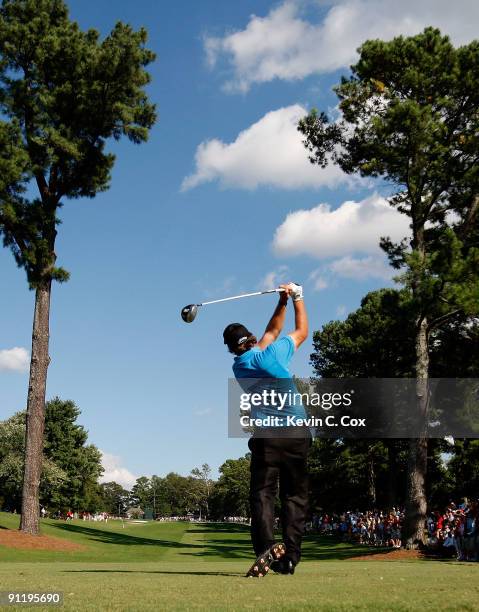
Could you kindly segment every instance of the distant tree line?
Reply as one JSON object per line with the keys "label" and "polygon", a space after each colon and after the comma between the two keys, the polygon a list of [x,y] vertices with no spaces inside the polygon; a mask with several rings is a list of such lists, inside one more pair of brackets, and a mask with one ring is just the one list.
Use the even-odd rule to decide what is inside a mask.
{"label": "distant tree line", "polygon": [[249,453],[244,457],[237,459],[229,459],[219,468],[220,476],[215,482],[211,478],[211,469],[207,463],[192,470],[188,477],[172,472],[162,478],[155,475],[150,478],[143,476],[137,479],[130,492],[114,481],[101,484],[105,510],[113,514],[124,513],[130,507],[140,507],[144,512],[148,509],[157,517],[184,516],[193,515],[197,518],[206,518],[220,520],[227,516],[249,516],[249,473],[250,457]]}

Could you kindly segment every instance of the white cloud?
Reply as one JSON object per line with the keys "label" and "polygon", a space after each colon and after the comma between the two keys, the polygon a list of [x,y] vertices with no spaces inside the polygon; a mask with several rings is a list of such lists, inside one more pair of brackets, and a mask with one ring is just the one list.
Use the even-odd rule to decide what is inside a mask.
{"label": "white cloud", "polygon": [[288,281],[286,277],[288,270],[288,266],[282,265],[276,269],[266,274],[260,282],[259,287],[260,290],[264,291],[278,287],[279,285]]}
{"label": "white cloud", "polygon": [[13,348],[0,350],[0,371],[9,371],[26,372],[29,368],[30,358],[29,353],[25,348],[19,347],[15,347]]}
{"label": "white cloud", "polygon": [[301,210],[290,213],[285,220],[276,230],[273,242],[273,249],[279,256],[288,256],[306,254],[320,259],[345,256],[357,253],[379,253],[378,245],[380,237],[389,236],[394,240],[399,240],[410,234],[407,217],[398,212],[382,197],[376,193],[361,201],[346,201],[333,211],[328,204],[323,203],[310,210]]}
{"label": "white cloud", "polygon": [[224,88],[229,91],[247,91],[253,83],[262,83],[278,79],[289,80],[300,79],[315,73],[324,73],[347,67],[357,59],[356,49],[367,39],[376,38],[388,40],[400,34],[407,35],[417,34],[427,26],[436,26],[449,35],[455,44],[463,44],[477,37],[477,24],[479,20],[479,3],[475,0],[420,0],[341,0],[330,0],[328,11],[319,13],[315,23],[308,22],[300,13],[304,5],[318,6],[326,3],[301,0],[286,0],[263,17],[252,15],[245,29],[228,34],[223,37],[207,37],[204,42],[208,63],[212,68],[221,57],[226,58],[233,70],[233,78],[226,83]]}
{"label": "white cloud", "polygon": [[203,183],[218,181],[224,187],[233,187],[253,190],[262,185],[291,189],[306,188],[335,187],[340,183],[353,184],[359,180],[343,173],[338,166],[331,164],[324,169],[310,163],[300,134],[297,129],[298,120],[307,114],[307,108],[296,104],[269,112],[256,122],[240,133],[232,143],[225,143],[217,139],[204,141],[198,146],[195,156],[195,172],[184,179],[181,187],[183,191],[193,188]]}
{"label": "white cloud", "polygon": [[388,263],[384,254],[380,253],[378,248],[378,254],[364,257],[355,257],[348,255],[340,258],[332,259],[328,259],[318,268],[311,273],[308,279],[312,286],[312,290],[316,292],[337,286],[337,279],[341,278],[360,282],[370,279],[377,279],[390,282],[397,272]]}
{"label": "white cloud", "polygon": [[124,487],[124,488],[129,489],[135,484],[137,477],[130,472],[127,468],[121,466],[121,457],[102,451],[102,465],[105,471],[98,481],[101,482],[116,482]]}
{"label": "white cloud", "polygon": [[336,315],[339,317],[344,317],[347,311],[347,309],[345,305],[338,305],[336,309]]}
{"label": "white cloud", "polygon": [[315,281],[314,286],[314,290],[316,291],[320,291],[326,289],[329,285],[328,281],[324,278],[322,277],[318,277]]}
{"label": "white cloud", "polygon": [[314,271],[310,274],[309,279],[312,283],[313,287],[313,291],[321,291],[325,289],[329,286],[329,280],[323,275],[325,269],[321,268]]}
{"label": "white cloud", "polygon": [[346,256],[339,259],[333,260],[329,265],[329,269],[332,274],[345,278],[357,280],[364,280],[370,278],[376,278],[384,280],[390,280],[397,271],[394,271],[392,267],[388,265],[385,257],[368,256],[363,258],[355,258],[350,256]]}

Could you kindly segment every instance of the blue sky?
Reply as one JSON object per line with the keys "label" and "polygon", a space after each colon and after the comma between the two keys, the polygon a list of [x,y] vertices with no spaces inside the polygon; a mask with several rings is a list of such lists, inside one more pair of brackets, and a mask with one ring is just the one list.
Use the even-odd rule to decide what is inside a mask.
{"label": "blue sky", "polygon": [[[71,281],[53,288],[51,322],[51,358],[47,396],[74,400],[82,411],[80,422],[89,430],[89,439],[106,453],[107,476],[127,484],[135,476],[176,472],[185,473],[207,461],[215,471],[224,460],[246,453],[246,441],[226,438],[227,379],[230,375],[231,357],[222,346],[221,333],[227,323],[238,320],[260,334],[276,301],[268,296],[204,308],[193,325],[183,324],[178,313],[184,304],[269,287],[288,279],[303,282],[312,330],[355,309],[367,291],[391,284],[390,275],[377,245],[380,235],[404,236],[408,231],[404,220],[385,202],[386,187],[346,177],[334,169],[322,170],[310,166],[295,128],[296,119],[313,106],[334,112],[336,100],[331,88],[352,62],[359,42],[369,37],[416,33],[429,24],[441,26],[458,43],[470,41],[478,15],[475,3],[463,0],[452,7],[447,2],[399,3],[366,0],[329,3],[300,0],[281,3],[243,0],[239,3],[201,0],[184,2],[70,0],[71,15],[83,28],[94,27],[106,34],[118,19],[149,29],[149,46],[157,53],[148,94],[158,104],[159,120],[147,144],[136,146],[128,142],[110,144],[117,157],[110,190],[91,200],[65,201],[57,245],[58,262],[71,272]],[[12,349],[30,349],[33,296],[8,250],[0,250],[3,289],[0,300],[0,419],[25,407],[28,375],[22,365],[23,353]],[[295,356],[293,368],[296,375],[309,376],[310,341]]]}

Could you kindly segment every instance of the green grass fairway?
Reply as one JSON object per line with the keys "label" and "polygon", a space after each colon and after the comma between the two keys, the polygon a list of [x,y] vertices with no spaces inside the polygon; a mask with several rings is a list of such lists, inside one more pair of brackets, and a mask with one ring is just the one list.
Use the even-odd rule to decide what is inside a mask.
{"label": "green grass fairway", "polygon": [[[99,523],[76,521],[69,523],[47,520],[42,522],[42,533],[78,542],[88,548],[80,552],[57,552],[14,550],[0,546],[0,590],[63,591],[65,598],[64,610],[187,610],[191,609],[224,610],[398,610],[479,610],[479,564],[424,560],[402,561],[374,561],[374,549],[369,560],[351,560],[355,555],[369,553],[368,549],[338,543],[329,538],[307,537],[304,549],[304,559],[294,576],[269,575],[263,579],[247,579],[243,577],[251,558],[248,528],[239,525],[170,523],[130,524],[124,528],[117,522]],[[0,513],[0,528],[17,528],[19,517]]]}

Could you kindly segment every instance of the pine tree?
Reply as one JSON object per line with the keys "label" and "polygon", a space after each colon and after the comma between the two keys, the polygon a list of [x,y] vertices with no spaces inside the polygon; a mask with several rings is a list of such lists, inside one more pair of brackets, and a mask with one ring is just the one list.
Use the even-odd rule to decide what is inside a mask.
{"label": "pine tree", "polygon": [[[409,305],[414,314],[414,333],[417,409],[426,424],[429,399],[429,339],[432,332],[459,314],[474,315],[479,309],[479,241],[478,220],[479,198],[479,41],[457,48],[436,29],[426,28],[423,33],[412,37],[399,37],[387,42],[371,39],[359,48],[359,61],[351,68],[353,73],[335,88],[342,116],[338,121],[331,121],[325,113],[312,112],[299,124],[312,162],[324,167],[329,162],[336,163],[346,172],[384,179],[395,189],[389,203],[411,219],[411,237],[395,244],[386,236],[381,243],[393,266],[402,272],[402,280],[409,293]],[[427,433],[424,428],[417,438],[410,440],[405,534],[409,548],[423,541],[426,510]]]}
{"label": "pine tree", "polygon": [[[70,20],[64,0],[3,0],[0,12],[0,225],[4,244],[11,249],[18,265],[25,269],[30,288],[35,291],[35,302],[27,409],[26,451],[22,506],[21,530],[35,535],[39,529],[38,489],[41,471],[45,406],[45,391],[49,361],[49,318],[52,281],[66,281],[69,273],[58,265],[55,247],[60,209],[66,199],[85,197],[91,198],[108,188],[115,157],[104,149],[108,138],[120,139],[123,135],[136,144],[145,141],[155,120],[155,107],[148,100],[145,90],[150,78],[145,68],[155,57],[145,46],[147,35],[144,29],[136,31],[119,21],[107,37],[101,40],[96,30],[82,31],[76,22]],[[30,183],[36,186],[38,197],[30,197],[26,190]]]}

